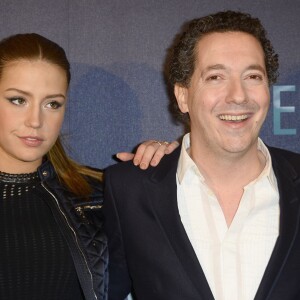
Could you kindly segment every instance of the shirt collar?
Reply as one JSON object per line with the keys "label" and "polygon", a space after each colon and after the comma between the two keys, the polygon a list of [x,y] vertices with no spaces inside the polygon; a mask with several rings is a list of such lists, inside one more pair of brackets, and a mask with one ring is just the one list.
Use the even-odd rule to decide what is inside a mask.
{"label": "shirt collar", "polygon": [[203,177],[196,165],[188,153],[188,149],[190,148],[190,133],[188,133],[184,135],[181,148],[181,151],[178,164],[177,170],[177,174],[180,185],[186,173],[189,169],[196,171],[197,168],[198,172],[198,174],[202,180],[203,178]]}
{"label": "shirt collar", "polygon": [[[187,171],[190,169],[194,171],[198,175],[203,182],[204,180],[203,176],[197,167],[194,161],[193,161],[188,153],[188,149],[190,148],[190,133],[187,133],[183,138],[179,160],[177,170],[177,176],[180,185]],[[268,149],[261,139],[258,137],[258,148],[263,154],[266,160],[265,167],[261,173],[254,181],[255,182],[263,177],[267,177],[272,187],[277,191],[277,182],[272,165],[271,157]]]}
{"label": "shirt collar", "polygon": [[270,153],[268,149],[261,139],[259,137],[258,139],[258,148],[263,154],[266,160],[266,164],[265,167],[262,172],[256,180],[258,180],[261,178],[266,176],[268,179],[272,187],[276,190],[278,190],[277,186],[277,182],[276,178],[272,165],[272,161]]}

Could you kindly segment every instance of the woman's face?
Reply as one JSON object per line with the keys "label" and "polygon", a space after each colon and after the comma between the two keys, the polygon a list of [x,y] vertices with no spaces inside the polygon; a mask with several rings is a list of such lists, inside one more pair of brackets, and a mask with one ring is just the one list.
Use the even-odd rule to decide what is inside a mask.
{"label": "woman's face", "polygon": [[66,75],[63,69],[56,65],[43,60],[19,60],[8,63],[4,68],[0,78],[0,171],[10,173],[26,173],[35,171],[42,161],[43,156],[47,153],[54,144],[59,134],[63,120],[66,105],[67,83]]}

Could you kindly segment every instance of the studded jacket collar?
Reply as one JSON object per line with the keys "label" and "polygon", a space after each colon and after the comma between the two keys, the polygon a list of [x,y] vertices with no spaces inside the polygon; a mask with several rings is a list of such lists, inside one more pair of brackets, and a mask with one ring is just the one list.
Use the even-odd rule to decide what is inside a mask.
{"label": "studded jacket collar", "polygon": [[56,173],[51,163],[46,160],[37,171],[41,179],[42,185],[48,193],[52,196],[49,205],[53,213],[54,217],[64,236],[71,252],[77,274],[86,300],[107,300],[107,286],[108,276],[107,272],[108,260],[107,240],[103,228],[102,206],[103,202],[103,185],[95,180],[90,181],[93,191],[88,200],[75,196],[63,186],[60,183]]}

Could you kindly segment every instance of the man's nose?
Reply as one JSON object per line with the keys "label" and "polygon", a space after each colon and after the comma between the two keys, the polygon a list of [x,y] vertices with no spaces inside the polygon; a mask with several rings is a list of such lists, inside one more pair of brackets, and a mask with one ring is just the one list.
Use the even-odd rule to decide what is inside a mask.
{"label": "man's nose", "polygon": [[248,100],[246,91],[244,86],[242,80],[238,79],[234,79],[230,81],[228,87],[228,91],[226,99],[226,102],[230,103],[231,102],[238,104],[246,103]]}

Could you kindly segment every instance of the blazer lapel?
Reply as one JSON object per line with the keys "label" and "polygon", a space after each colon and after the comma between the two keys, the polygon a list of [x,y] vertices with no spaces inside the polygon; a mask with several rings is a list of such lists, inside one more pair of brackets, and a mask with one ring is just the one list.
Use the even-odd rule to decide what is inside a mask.
{"label": "blazer lapel", "polygon": [[[299,215],[300,177],[295,172],[291,165],[282,157],[277,157],[272,157],[274,170],[277,180],[280,199],[280,221],[279,236],[273,251],[269,262],[258,290],[256,295],[255,300],[264,300],[269,299],[273,289],[276,285],[287,258],[293,245],[295,235],[298,233]],[[270,151],[272,153],[271,148]]]}
{"label": "blazer lapel", "polygon": [[146,190],[147,188],[149,198],[152,202],[155,211],[162,228],[165,233],[185,272],[202,297],[197,299],[212,300],[214,299],[202,269],[195,253],[186,233],[180,218],[177,203],[177,195],[176,176],[177,164],[180,151],[178,148],[176,152],[161,163],[161,169],[153,174],[151,182],[145,182]]}

